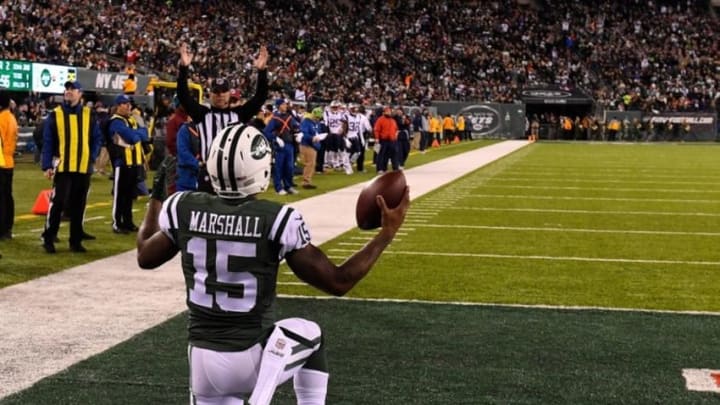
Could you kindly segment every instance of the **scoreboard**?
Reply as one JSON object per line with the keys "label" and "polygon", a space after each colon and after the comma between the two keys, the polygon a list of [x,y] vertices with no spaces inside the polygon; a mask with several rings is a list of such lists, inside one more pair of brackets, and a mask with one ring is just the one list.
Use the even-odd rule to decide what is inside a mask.
{"label": "scoreboard", "polygon": [[0,89],[6,89],[12,91],[32,91],[32,63],[30,62],[10,60],[0,60]]}

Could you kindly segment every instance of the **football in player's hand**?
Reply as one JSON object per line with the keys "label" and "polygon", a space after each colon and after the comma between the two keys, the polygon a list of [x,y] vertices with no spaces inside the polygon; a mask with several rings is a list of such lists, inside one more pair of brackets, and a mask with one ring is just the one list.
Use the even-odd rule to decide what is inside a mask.
{"label": "football in player's hand", "polygon": [[406,187],[406,180],[402,171],[390,171],[378,176],[373,179],[363,188],[358,197],[356,205],[356,221],[360,229],[368,230],[377,228],[381,226],[381,210],[376,200],[377,195],[382,195],[389,209],[397,207],[402,200]]}

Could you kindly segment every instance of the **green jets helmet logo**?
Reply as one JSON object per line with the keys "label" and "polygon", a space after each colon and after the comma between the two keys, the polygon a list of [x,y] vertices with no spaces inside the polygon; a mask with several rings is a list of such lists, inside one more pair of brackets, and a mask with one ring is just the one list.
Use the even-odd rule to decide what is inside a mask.
{"label": "green jets helmet logo", "polygon": [[263,135],[258,134],[252,139],[251,146],[251,155],[254,159],[259,160],[264,158],[267,154],[271,153],[271,150],[267,140]]}

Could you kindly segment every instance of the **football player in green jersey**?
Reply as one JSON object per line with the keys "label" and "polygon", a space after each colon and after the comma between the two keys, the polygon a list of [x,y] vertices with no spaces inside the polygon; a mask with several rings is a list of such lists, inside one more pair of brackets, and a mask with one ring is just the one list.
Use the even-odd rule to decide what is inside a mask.
{"label": "football player in green jersey", "polygon": [[299,317],[275,321],[274,312],[278,266],[283,258],[300,279],[327,293],[342,296],[366,275],[403,223],[409,204],[409,189],[396,209],[389,209],[381,196],[376,199],[382,213],[382,226],[373,239],[339,266],[332,263],[322,251],[311,243],[310,234],[301,214],[289,206],[255,198],[269,186],[271,147],[265,137],[253,127],[235,123],[221,131],[212,142],[207,165],[215,195],[199,192],[178,192],[163,201],[163,195],[154,193],[137,238],[137,259],[140,267],[146,269],[157,268],[180,252],[189,309],[189,351],[191,403],[196,404],[244,404],[245,398],[252,405],[269,404],[277,386],[292,378],[298,404],[325,404],[328,374],[321,328],[314,322]]}

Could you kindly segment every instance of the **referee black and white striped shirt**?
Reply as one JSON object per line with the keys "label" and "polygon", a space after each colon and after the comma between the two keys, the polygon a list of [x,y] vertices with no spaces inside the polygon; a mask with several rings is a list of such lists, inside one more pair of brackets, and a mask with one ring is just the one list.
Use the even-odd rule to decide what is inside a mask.
{"label": "referee black and white striped shirt", "polygon": [[[209,148],[214,136],[230,123],[237,122],[247,123],[259,112],[268,96],[268,81],[266,68],[258,71],[257,86],[254,96],[244,104],[236,107],[223,108],[213,105],[209,107],[202,105],[191,95],[188,85],[189,70],[187,66],[179,66],[179,72],[177,80],[177,95],[181,104],[193,121],[200,135],[200,160],[205,161],[209,153]],[[211,87],[211,93],[222,93],[231,91],[227,79],[215,79]]]}

